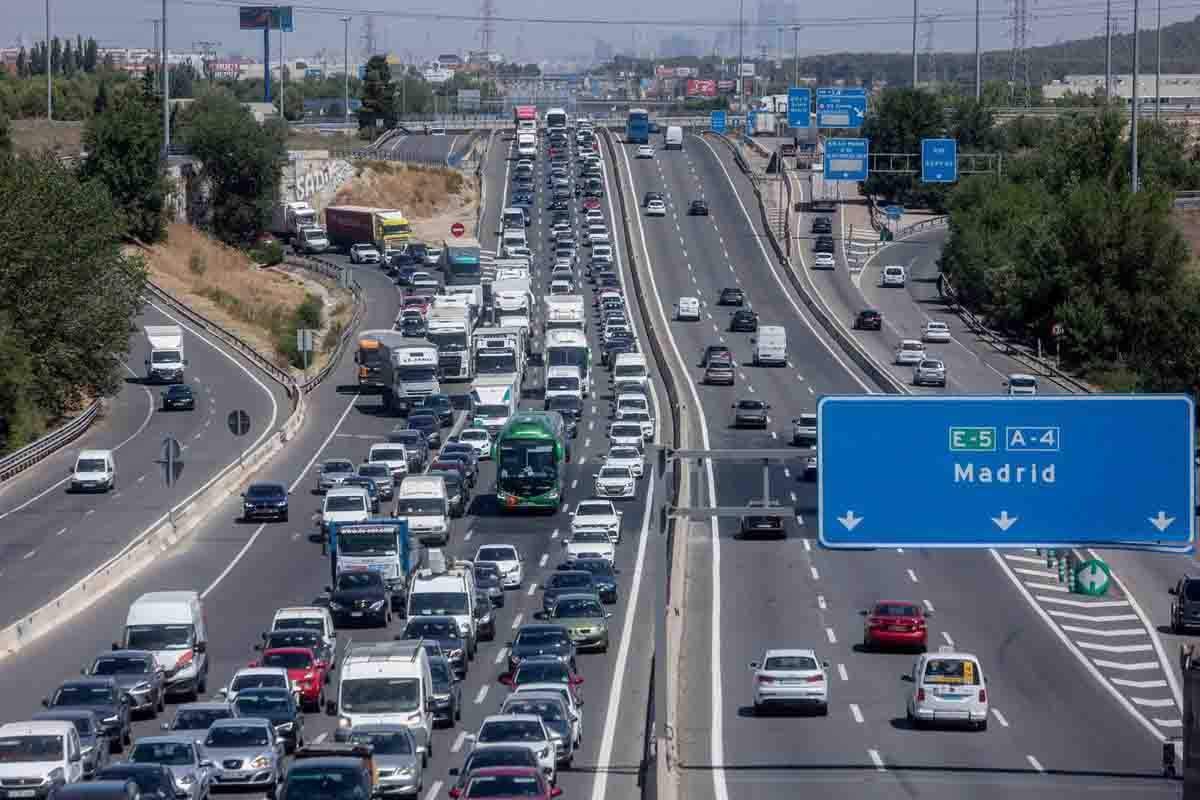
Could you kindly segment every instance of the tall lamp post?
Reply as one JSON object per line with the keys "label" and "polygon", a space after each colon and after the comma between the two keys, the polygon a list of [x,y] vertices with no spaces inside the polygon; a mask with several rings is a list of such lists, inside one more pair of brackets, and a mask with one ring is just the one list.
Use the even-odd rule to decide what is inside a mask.
{"label": "tall lamp post", "polygon": [[47,118],[48,122],[53,120],[53,85],[51,51],[51,41],[50,0],[46,0],[45,5],[46,36],[45,47],[45,63],[47,79]]}
{"label": "tall lamp post", "polygon": [[349,107],[348,103],[349,95],[349,73],[348,50],[348,27],[352,17],[347,16],[340,18],[344,25],[344,124],[349,125]]}
{"label": "tall lamp post", "polygon": [[1134,0],[1133,17],[1134,50],[1133,57],[1132,117],[1131,130],[1131,189],[1135,194],[1139,189],[1138,146],[1139,100],[1140,68],[1139,0]]}

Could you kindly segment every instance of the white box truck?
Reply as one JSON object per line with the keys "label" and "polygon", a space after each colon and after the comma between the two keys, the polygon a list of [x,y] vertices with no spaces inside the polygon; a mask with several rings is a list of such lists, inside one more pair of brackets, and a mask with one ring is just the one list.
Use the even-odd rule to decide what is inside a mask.
{"label": "white box truck", "polygon": [[430,756],[430,740],[434,723],[432,707],[433,686],[427,651],[422,640],[401,640],[349,645],[338,669],[339,679],[336,701],[328,701],[326,712],[338,716],[335,741],[346,742],[353,727],[374,724],[397,724],[407,726],[413,734],[419,755]]}
{"label": "white box truck", "polygon": [[387,347],[388,357],[382,364],[380,372],[382,381],[383,402],[386,409],[392,412],[406,413],[411,407],[428,396],[440,393],[438,348],[429,341],[409,339],[395,347]]}
{"label": "white box truck", "polygon": [[149,356],[145,361],[147,383],[183,383],[185,379],[185,369],[188,363],[184,355],[183,330],[179,325],[165,325],[163,326],[145,326],[144,330],[150,350]]}
{"label": "white box truck", "polygon": [[445,380],[470,380],[474,376],[470,347],[475,317],[466,299],[460,304],[445,305],[446,298],[440,295],[426,317],[426,340],[437,347],[440,377]]}
{"label": "white box truck", "polygon": [[448,497],[444,479],[440,476],[422,475],[409,475],[403,481],[397,496],[395,513],[398,518],[407,520],[410,534],[424,544],[435,544],[444,548],[449,542],[450,530]]}
{"label": "white box truck", "polygon": [[586,333],[587,327],[587,318],[584,299],[581,295],[547,295],[545,299],[546,317],[545,327],[547,331],[564,328],[578,330]]}
{"label": "white box truck", "polygon": [[473,337],[476,382],[478,386],[478,378],[484,376],[506,376],[520,385],[523,380],[526,359],[525,346],[526,336],[524,330],[512,328],[477,329]]}

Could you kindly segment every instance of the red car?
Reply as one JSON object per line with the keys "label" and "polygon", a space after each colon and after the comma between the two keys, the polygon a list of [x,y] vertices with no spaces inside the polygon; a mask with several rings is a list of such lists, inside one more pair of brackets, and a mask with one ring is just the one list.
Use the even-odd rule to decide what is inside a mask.
{"label": "red car", "polygon": [[265,650],[261,659],[250,663],[250,667],[278,667],[286,669],[289,679],[299,692],[300,705],[308,710],[317,711],[325,706],[324,687],[328,679],[328,666],[316,657],[312,649],[296,647],[284,647]]}
{"label": "red car", "polygon": [[583,200],[582,207],[585,211],[593,209],[601,209],[601,202],[599,198],[593,197],[588,197]]}
{"label": "red car", "polygon": [[455,787],[450,790],[449,796],[455,800],[473,800],[477,798],[487,798],[491,800],[548,800],[562,796],[562,788],[550,786],[542,772],[536,768],[526,767],[484,767],[473,771],[467,778],[465,789]]}
{"label": "red car", "polygon": [[915,648],[923,652],[927,645],[927,628],[926,619],[933,612],[926,612],[921,605],[904,601],[878,601],[872,609],[860,612],[865,618],[863,641],[863,647],[869,649],[880,646]]}
{"label": "red car", "polygon": [[426,295],[415,295],[409,295],[404,298],[402,308],[403,310],[414,309],[420,312],[422,316],[426,315],[431,304],[431,299]]}

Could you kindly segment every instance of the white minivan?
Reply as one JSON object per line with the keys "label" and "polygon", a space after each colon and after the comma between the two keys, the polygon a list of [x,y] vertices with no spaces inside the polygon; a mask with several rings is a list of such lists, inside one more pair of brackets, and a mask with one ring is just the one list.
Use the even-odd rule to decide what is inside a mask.
{"label": "white minivan", "polygon": [[787,349],[786,330],[781,326],[768,325],[759,327],[757,333],[751,340],[753,348],[752,352],[754,365],[787,365]]}
{"label": "white minivan", "polygon": [[423,543],[444,546],[448,545],[450,531],[448,497],[444,478],[440,476],[412,475],[405,478],[397,494],[396,517],[407,519],[409,531]]}
{"label": "white minivan", "polygon": [[87,491],[109,491],[115,488],[115,463],[112,450],[82,450],[70,471],[71,475],[69,486],[70,491],[80,492]]}
{"label": "white minivan", "polygon": [[572,396],[582,400],[583,394],[583,386],[580,367],[570,365],[558,365],[545,368],[545,382],[544,399],[548,400],[553,397],[560,396]]}
{"label": "white minivan", "polygon": [[643,387],[647,386],[649,375],[645,356],[640,353],[621,353],[616,356],[613,372],[613,381],[631,381],[639,383]]}
{"label": "white minivan", "polygon": [[205,693],[208,675],[206,615],[198,592],[189,590],[152,592],[142,595],[130,605],[122,641],[114,644],[114,648],[149,651],[153,653],[157,664],[164,672],[166,694],[183,694],[192,698]]}

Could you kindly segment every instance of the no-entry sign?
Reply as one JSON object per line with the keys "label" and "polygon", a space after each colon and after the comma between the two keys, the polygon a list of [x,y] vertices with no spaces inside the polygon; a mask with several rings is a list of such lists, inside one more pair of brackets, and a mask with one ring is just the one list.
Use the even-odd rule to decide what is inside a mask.
{"label": "no-entry sign", "polygon": [[465,226],[460,222],[456,222],[451,225],[450,231],[454,237],[461,237],[465,232]]}

